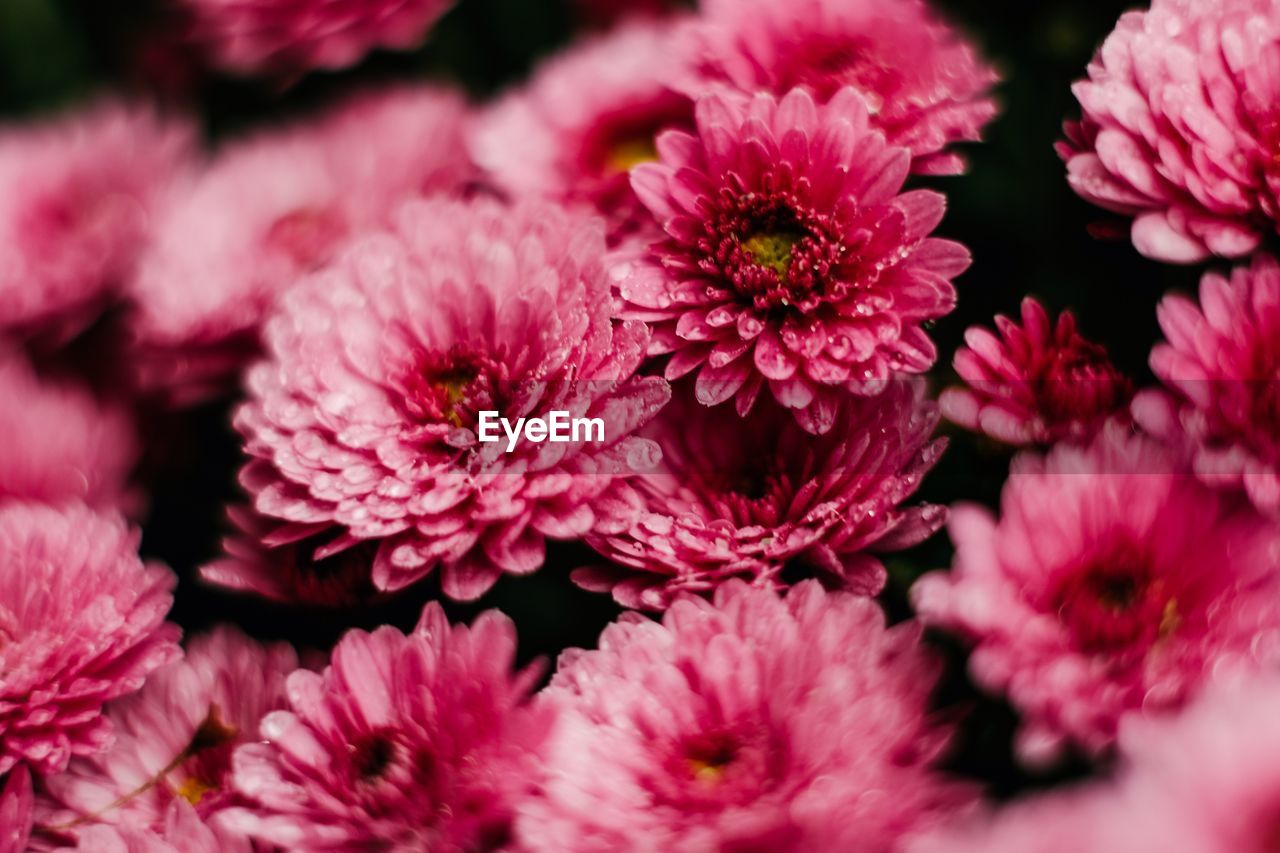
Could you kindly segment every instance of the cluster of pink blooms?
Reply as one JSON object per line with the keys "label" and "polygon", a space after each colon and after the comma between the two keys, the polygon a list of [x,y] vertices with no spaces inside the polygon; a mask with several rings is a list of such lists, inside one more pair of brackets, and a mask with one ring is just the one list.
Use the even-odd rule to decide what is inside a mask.
{"label": "cluster of pink blooms", "polygon": [[[442,85],[402,84],[356,92],[314,114],[203,146],[190,116],[113,99],[0,135],[0,851],[345,851],[1264,850],[1280,836],[1280,687],[1264,672],[1280,667],[1280,263],[1258,250],[1280,216],[1280,5],[1269,0],[1164,0],[1122,17],[1075,91],[1084,113],[1060,147],[1073,189],[1132,222],[1133,243],[1144,255],[1171,262],[1248,257],[1230,274],[1206,273],[1197,300],[1171,294],[1157,308],[1164,341],[1150,355],[1158,386],[1141,389],[1064,313],[1026,297],[1018,317],[969,331],[952,364],[961,383],[938,394],[924,375],[939,361],[930,329],[962,299],[968,249],[944,237],[945,189],[996,112],[993,67],[924,0],[705,0],[701,4],[581,2],[592,31],[488,104]],[[503,578],[540,571],[559,542],[579,544],[565,579],[627,608],[589,650],[567,650],[551,668],[519,655],[515,623],[493,608],[456,625],[433,600],[409,632],[388,624],[348,630],[326,656],[219,626],[184,639],[170,615],[178,576],[140,556],[148,499],[134,465],[159,441],[150,425],[206,404],[229,406],[243,456],[222,549],[181,579],[331,613],[393,595],[475,602]],[[182,0],[187,36],[226,72],[286,78],[353,65],[375,48],[415,49],[451,4],[437,0]],[[1018,712],[1017,758],[1040,767],[1070,755],[1118,763],[1114,779],[1000,808],[947,765],[955,723],[933,703],[941,671],[925,629],[961,638],[973,681]],[[940,419],[1016,449],[998,508],[922,504],[913,496],[944,451]],[[891,577],[884,556],[922,543],[947,524],[956,556],[910,588],[911,617],[893,622],[877,599]],[[531,425],[575,418],[572,439],[539,440]],[[531,426],[492,438],[490,415]],[[98,369],[76,377],[86,349]]]}

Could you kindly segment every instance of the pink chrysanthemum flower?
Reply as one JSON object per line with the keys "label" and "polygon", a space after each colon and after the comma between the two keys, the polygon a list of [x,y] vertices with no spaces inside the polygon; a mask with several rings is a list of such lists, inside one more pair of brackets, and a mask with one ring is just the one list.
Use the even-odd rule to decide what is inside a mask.
{"label": "pink chrysanthemum flower", "polygon": [[[504,207],[486,201],[467,204],[439,200],[406,206],[395,231],[359,242],[339,263],[289,293],[266,333],[272,357],[249,374],[250,399],[236,418],[253,460],[242,476],[260,514],[287,522],[305,536],[329,524],[344,533],[315,556],[319,559],[364,541],[378,541],[372,580],[382,590],[400,589],[441,566],[443,590],[452,598],[473,599],[485,592],[503,572],[524,574],[542,565],[546,538],[569,539],[583,535],[595,522],[594,504],[621,478],[653,462],[653,442],[631,435],[665,403],[670,391],[662,379],[633,377],[648,338],[642,323],[613,324],[603,239],[595,221],[579,221],[550,206]],[[604,439],[548,442],[479,441],[479,412],[496,411],[513,424],[520,417],[548,418],[557,411],[602,421]]]}
{"label": "pink chrysanthemum flower", "polygon": [[945,211],[943,196],[926,190],[901,192],[911,159],[906,149],[890,147],[868,124],[868,106],[853,89],[842,89],[827,106],[818,106],[807,92],[797,89],[778,101],[765,94],[749,100],[717,95],[701,98],[696,107],[697,135],[670,131],[657,140],[662,162],[637,166],[631,175],[635,191],[667,232],[621,287],[625,316],[653,326],[650,355],[671,353],[665,375],[671,380],[697,369],[696,397],[707,406],[734,399],[739,414],[745,414],[767,381],[773,395],[813,434],[830,430],[842,395],[878,392],[894,371],[921,372],[935,363],[936,351],[922,325],[951,311],[956,296],[950,280],[969,266],[969,254],[960,244],[929,237]]}
{"label": "pink chrysanthemum flower", "polygon": [[550,708],[527,703],[537,671],[512,672],[515,650],[514,625],[496,610],[481,615],[471,627],[450,626],[439,604],[430,603],[415,630],[407,636],[387,625],[371,633],[349,631],[334,650],[330,666],[321,674],[300,669],[287,679],[292,710],[270,713],[261,724],[266,742],[239,747],[234,757],[236,786],[256,805],[228,813],[228,824],[289,850],[452,850],[495,849],[508,836],[515,803],[537,785],[540,753],[553,721]]}
{"label": "pink chrysanthemum flower", "polygon": [[787,0],[701,0],[701,23],[688,49],[696,59],[696,71],[684,88],[699,95],[712,86],[727,84],[746,93],[765,91],[781,96],[797,86],[809,89],[821,103],[845,87],[855,87],[869,104],[872,126],[883,132],[890,144],[911,149],[913,171],[923,174],[958,174],[966,168],[963,158],[948,148],[955,143],[980,139],[982,129],[998,111],[988,92],[999,77],[954,30],[938,19],[928,4],[919,0]]}
{"label": "pink chrysanthemum flower", "polygon": [[1250,266],[1233,270],[1230,280],[1213,272],[1202,278],[1199,307],[1185,296],[1166,296],[1156,312],[1169,343],[1157,345],[1151,354],[1151,366],[1170,391],[1143,391],[1133,403],[1134,417],[1148,430],[1173,443],[1187,443],[1193,448],[1196,472],[1210,484],[1243,488],[1260,511],[1280,513],[1280,263],[1261,255]]}
{"label": "pink chrysanthemum flower", "polygon": [[634,22],[587,41],[546,63],[529,83],[498,101],[481,115],[472,134],[472,150],[477,161],[503,190],[515,196],[532,196],[584,207],[607,217],[612,242],[648,239],[656,229],[629,185],[629,171],[637,164],[657,159],[656,138],[663,129],[690,127],[693,119],[693,101],[670,88],[682,60],[675,43],[682,21]]}
{"label": "pink chrysanthemum flower", "polygon": [[1276,230],[1280,160],[1280,7],[1266,0],[1155,0],[1149,10],[1125,13],[1088,68],[1088,77],[1073,88],[1083,110],[1083,121],[1066,125],[1068,140],[1059,145],[1073,189],[1084,198],[1108,210],[1134,218],[1131,240],[1143,255],[1170,262],[1195,262],[1213,254],[1233,258],[1250,253],[1267,233]]}
{"label": "pink chrysanthemum flower", "polygon": [[1111,747],[1120,718],[1130,712],[1158,712],[1178,707],[1213,674],[1230,668],[1274,663],[1280,655],[1280,530],[1245,505],[1223,499],[1192,476],[1175,452],[1112,424],[1089,446],[1060,445],[1045,457],[1024,455],[1016,459],[1002,498],[1002,520],[975,506],[954,508],[950,525],[957,552],[952,572],[927,575],[913,589],[913,600],[923,621],[962,632],[977,643],[969,666],[977,683],[1006,694],[1025,718],[1018,749],[1028,761],[1049,760],[1068,741],[1094,754]]}
{"label": "pink chrysanthemum flower", "polygon": [[223,809],[242,803],[231,787],[231,754],[238,744],[260,741],[259,722],[266,713],[286,707],[285,677],[299,667],[296,653],[287,645],[263,646],[227,627],[191,641],[185,657],[154,673],[139,692],[112,703],[108,710],[115,738],[110,750],[71,763],[66,772],[45,781],[47,792],[60,807],[44,822],[49,825],[75,827],[99,822],[157,831],[163,830],[169,805],[179,799],[191,804],[202,821],[215,826]]}
{"label": "pink chrysanthemum flower", "polygon": [[10,770],[0,791],[0,853],[23,853],[28,849],[27,844],[30,834],[34,817],[34,796],[30,774],[25,765],[19,765]]}
{"label": "pink chrysanthemum flower", "polygon": [[35,505],[11,504],[0,509],[0,773],[8,772],[21,760],[43,776],[63,769],[72,756],[92,754],[108,744],[112,727],[101,711],[104,703],[138,689],[148,674],[178,656],[177,627],[163,622],[172,600],[173,574],[159,566],[143,566],[137,555],[137,536],[121,521],[77,506],[62,510]]}
{"label": "pink chrysanthemum flower", "polygon": [[705,592],[734,577],[774,590],[787,584],[782,573],[817,572],[834,585],[865,594],[877,594],[887,578],[882,562],[867,552],[907,548],[930,536],[943,522],[946,512],[939,506],[900,507],[940,456],[945,442],[929,440],[937,421],[936,407],[923,399],[923,386],[914,382],[895,383],[877,398],[843,397],[833,430],[817,438],[802,431],[786,411],[771,403],[761,404],[746,428],[733,412],[701,406],[682,398],[671,404],[645,432],[662,448],[662,462],[654,472],[642,474],[612,502],[600,507],[601,521],[586,541],[617,565],[578,570],[573,578],[588,589],[609,590],[623,606],[663,610],[678,592]]}
{"label": "pink chrysanthemum flower", "polygon": [[943,415],[957,424],[1011,445],[1050,444],[1063,439],[1088,440],[1109,417],[1126,408],[1133,392],[1131,382],[1114,367],[1103,347],[1085,339],[1077,332],[1074,315],[1065,310],[1054,323],[1036,300],[1028,296],[1021,304],[1021,324],[1000,314],[995,319],[999,337],[982,327],[971,327],[965,334],[966,345],[955,353],[953,367],[968,387],[947,389],[939,399]]}
{"label": "pink chrysanthemum flower", "polygon": [[188,803],[178,800],[169,805],[160,829],[150,830],[135,826],[117,826],[109,824],[95,824],[78,833],[77,846],[58,848],[59,853],[159,853],[253,853],[254,848],[249,840],[204,823]]}
{"label": "pink chrysanthemum flower", "polygon": [[938,669],[919,643],[920,628],[908,622],[888,629],[875,601],[842,593],[827,593],[813,580],[799,585],[785,597],[735,581],[718,588],[713,602],[685,596],[671,606],[660,624],[630,612],[604,631],[598,651],[567,651],[544,698],[563,713],[549,752],[543,794],[522,808],[516,838],[529,849],[568,851],[844,850],[883,851],[970,801],[970,792],[930,769],[945,747],[949,733],[928,722],[928,700]]}
{"label": "pink chrysanthemum flower", "polygon": [[23,358],[0,352],[0,418],[0,502],[13,499],[42,503],[84,502],[104,509],[123,508],[128,502],[127,480],[137,454],[137,444],[129,417],[123,410],[97,403],[87,391],[73,386],[39,381]]}
{"label": "pink chrysanthemum flower", "polygon": [[228,387],[257,349],[259,324],[280,293],[301,276],[328,262],[348,237],[385,224],[396,207],[406,198],[460,189],[472,176],[463,136],[466,105],[456,92],[428,87],[402,87],[360,95],[312,121],[229,144],[159,217],[154,243],[144,255],[130,288],[137,307],[132,323],[138,381],[146,391],[164,391],[178,402],[189,402]]}
{"label": "pink chrysanthemum flower", "polygon": [[131,272],[146,239],[150,219],[162,197],[188,163],[195,135],[187,122],[163,120],[144,106],[106,102],[39,124],[9,127],[0,132],[0,332],[37,336],[59,342],[84,328],[106,305]]}
{"label": "pink chrysanthemum flower", "polygon": [[421,46],[433,24],[453,5],[453,0],[230,0],[179,0],[190,19],[190,39],[200,46],[218,68],[238,75],[269,74],[296,75],[314,69],[337,70],[354,65],[375,49],[408,50]]}

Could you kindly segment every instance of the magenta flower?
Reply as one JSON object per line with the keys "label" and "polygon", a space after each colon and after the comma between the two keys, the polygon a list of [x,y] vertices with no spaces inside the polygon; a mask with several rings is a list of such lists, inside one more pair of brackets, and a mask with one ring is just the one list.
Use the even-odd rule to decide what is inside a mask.
{"label": "magenta flower", "polygon": [[[476,599],[504,573],[534,572],[543,562],[546,539],[579,538],[596,522],[593,506],[620,478],[652,463],[653,442],[631,435],[665,403],[669,393],[665,381],[633,377],[648,339],[642,323],[613,324],[603,239],[595,222],[580,222],[549,206],[507,208],[488,202],[465,204],[439,200],[406,206],[395,231],[361,241],[333,267],[290,292],[266,333],[272,357],[249,374],[250,399],[236,420],[254,460],[241,476],[262,515],[287,522],[301,537],[327,525],[342,533],[314,556],[318,560],[363,542],[377,542],[372,578],[378,589],[399,590],[440,566],[445,593],[457,599]],[[480,442],[479,412],[496,411],[511,422],[561,411],[601,421],[604,440],[556,442]]]}
{"label": "magenta flower", "polygon": [[936,361],[936,351],[922,325],[951,311],[956,296],[950,280],[968,267],[969,255],[960,244],[928,237],[943,215],[944,197],[929,191],[900,192],[911,161],[907,149],[888,147],[881,134],[869,128],[868,106],[853,89],[843,89],[825,106],[818,106],[807,92],[797,89],[778,101],[764,94],[748,100],[714,94],[697,102],[696,135],[671,131],[658,138],[661,163],[637,165],[631,176],[636,193],[665,229],[666,237],[621,287],[624,317],[649,322],[654,330],[649,354],[671,353],[665,373],[670,380],[697,370],[696,397],[708,406],[734,399],[739,414],[747,413],[764,384],[808,431],[820,434],[830,429],[843,394],[878,392],[894,371],[921,372]]}
{"label": "magenta flower", "polygon": [[690,128],[693,118],[693,101],[669,88],[683,60],[675,44],[684,20],[631,22],[607,34],[590,39],[547,62],[526,85],[503,98],[480,115],[471,139],[474,156],[498,186],[511,195],[539,197],[583,208],[606,216],[612,243],[629,238],[642,242],[654,236],[657,229],[630,187],[629,172],[635,165],[657,159],[656,138],[665,128]]}
{"label": "magenta flower", "polygon": [[22,853],[26,851],[34,817],[34,798],[30,774],[25,765],[18,765],[9,771],[0,794],[0,853]]}
{"label": "magenta flower", "polygon": [[968,387],[946,389],[939,400],[943,414],[958,425],[1012,445],[1049,444],[1065,439],[1088,440],[1109,417],[1125,409],[1133,393],[1131,382],[1114,367],[1103,347],[1085,339],[1077,332],[1074,316],[1066,310],[1052,323],[1043,306],[1029,296],[1021,304],[1021,324],[1000,314],[994,319],[1000,337],[981,327],[972,327],[964,334],[967,346],[959,349],[954,358],[954,368]]}
{"label": "magenta flower", "polygon": [[925,174],[959,174],[966,164],[950,147],[955,143],[980,139],[982,129],[998,111],[988,92],[999,77],[976,53],[974,49],[920,0],[787,0],[702,0],[700,26],[689,49],[696,58],[696,71],[684,86],[695,95],[726,84],[746,93],[765,91],[781,96],[797,86],[806,88],[822,103],[846,86],[856,88],[869,105],[871,125],[883,133],[891,145],[909,148],[914,172]]}
{"label": "magenta flower", "polygon": [[1178,454],[1113,423],[1089,446],[1060,445],[1046,456],[1018,456],[1002,496],[1002,519],[998,522],[984,509],[968,505],[953,510],[951,529],[957,552],[951,572],[926,575],[912,590],[917,612],[926,623],[957,630],[976,642],[969,667],[975,680],[986,689],[1005,693],[1025,719],[1018,746],[1027,761],[1050,760],[1067,741],[1095,754],[1112,746],[1119,720],[1128,713],[1154,713],[1179,707],[1214,671],[1275,663],[1280,647],[1267,641],[1280,627],[1280,530],[1244,505],[1223,499],[1192,476]]}
{"label": "magenta flower", "polygon": [[832,431],[817,438],[802,431],[786,411],[771,403],[762,404],[745,427],[733,412],[702,407],[684,399],[672,403],[646,431],[662,448],[662,463],[656,470],[639,476],[613,503],[600,507],[601,521],[586,541],[616,565],[577,570],[573,579],[588,589],[610,591],[623,606],[663,610],[679,592],[705,592],[734,577],[771,590],[785,586],[784,572],[815,571],[836,586],[872,596],[882,588],[887,577],[882,563],[869,552],[906,548],[927,538],[944,522],[945,512],[938,506],[899,507],[941,455],[945,442],[929,440],[937,421],[936,407],[924,400],[921,384],[897,381],[878,398],[842,397]]}
{"label": "magenta flower", "polygon": [[107,101],[42,123],[12,126],[0,133],[0,333],[36,336],[58,343],[82,330],[108,304],[132,269],[148,235],[149,220],[170,186],[186,168],[194,139],[193,129],[184,121],[168,120],[139,105]]}
{"label": "magenta flower", "polygon": [[10,504],[0,508],[0,678],[0,773],[7,773],[20,761],[44,776],[62,770],[72,756],[92,754],[108,745],[112,726],[102,712],[103,703],[139,689],[147,675],[179,655],[177,627],[163,622],[171,603],[174,576],[161,566],[144,566],[137,557],[137,535],[120,520],[76,506],[62,510],[35,505]]}
{"label": "magenta flower", "polygon": [[193,808],[183,800],[176,800],[167,809],[162,827],[156,830],[150,830],[135,826],[117,826],[109,824],[95,824],[78,833],[77,846],[58,848],[59,852],[78,851],[82,853],[253,853],[253,847],[249,841],[202,822]]}
{"label": "magenta flower", "polygon": [[231,788],[231,754],[238,744],[261,741],[259,722],[266,713],[286,707],[285,677],[299,666],[296,654],[286,643],[265,647],[228,627],[191,641],[185,657],[154,673],[139,692],[120,699],[107,708],[115,737],[108,751],[72,761],[65,773],[46,780],[47,793],[58,806],[45,823],[64,826],[104,823],[159,832],[164,829],[172,802],[189,802],[201,822],[217,827],[226,808],[244,803]]}
{"label": "magenta flower", "polygon": [[215,66],[237,75],[270,74],[293,76],[314,69],[336,70],[354,65],[375,49],[410,50],[421,45],[433,24],[453,5],[453,0],[235,0],[180,0],[190,19],[190,39],[201,47]]}
{"label": "magenta flower", "polygon": [[292,710],[270,713],[261,724],[266,742],[241,746],[234,756],[236,788],[255,801],[254,807],[230,811],[229,824],[265,842],[300,851],[385,849],[408,850],[495,849],[508,834],[515,804],[537,785],[540,753],[552,722],[549,708],[527,704],[537,672],[512,673],[515,648],[514,625],[497,611],[486,612],[470,627],[451,627],[438,603],[428,604],[416,629],[407,636],[386,625],[372,633],[350,630],[334,649],[331,664],[322,674],[300,669],[287,679]]}
{"label": "magenta flower", "polygon": [[1269,257],[1258,256],[1250,267],[1236,268],[1229,279],[1211,272],[1201,280],[1200,307],[1183,296],[1167,296],[1158,308],[1159,322],[1169,342],[1155,346],[1151,356],[1151,367],[1169,389],[1145,391],[1134,401],[1134,416],[1145,428],[1173,443],[1191,446],[1196,471],[1205,481],[1216,485],[1242,488],[1261,511],[1272,514],[1280,512],[1280,342],[1280,264]]}
{"label": "magenta flower", "polygon": [[569,851],[842,850],[883,851],[970,802],[971,792],[931,769],[948,742],[947,732],[928,723],[928,700],[938,669],[919,643],[920,628],[908,622],[888,629],[875,601],[842,593],[827,593],[813,580],[799,585],[786,598],[734,581],[718,588],[714,602],[684,596],[670,607],[660,624],[630,612],[604,631],[598,651],[567,651],[545,696],[564,716],[551,745],[542,795],[523,806],[516,837],[527,849]]}
{"label": "magenta flower", "polygon": [[13,499],[43,503],[84,502],[103,509],[125,509],[131,501],[127,486],[128,476],[137,455],[137,443],[130,418],[122,409],[97,403],[86,390],[73,386],[40,381],[25,360],[15,354],[0,354],[0,414],[0,501]]}
{"label": "magenta flower", "polygon": [[1267,0],[1155,0],[1149,10],[1125,13],[1088,67],[1088,77],[1074,86],[1084,119],[1066,126],[1067,140],[1059,145],[1072,187],[1083,198],[1110,211],[1133,218],[1132,241],[1140,253],[1167,262],[1192,263],[1213,255],[1236,257],[1249,254],[1276,225],[1280,169],[1280,129],[1275,106],[1280,96],[1280,11]]}
{"label": "magenta flower", "polygon": [[131,320],[137,381],[145,391],[167,394],[175,403],[192,403],[233,386],[241,369],[257,353],[259,325],[281,292],[302,275],[328,263],[347,238],[387,223],[393,210],[406,198],[460,189],[472,174],[462,138],[466,107],[461,96],[443,89],[400,87],[357,96],[314,120],[230,143],[160,216],[154,242],[143,257],[130,289],[137,309]]}

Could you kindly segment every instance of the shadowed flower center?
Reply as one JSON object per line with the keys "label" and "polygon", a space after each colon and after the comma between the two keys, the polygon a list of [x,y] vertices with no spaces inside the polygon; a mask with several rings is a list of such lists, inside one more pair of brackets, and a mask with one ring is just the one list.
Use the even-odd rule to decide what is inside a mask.
{"label": "shadowed flower center", "polygon": [[1069,573],[1060,584],[1055,598],[1060,619],[1071,632],[1079,648],[1090,653],[1116,653],[1129,650],[1142,652],[1177,629],[1180,619],[1176,598],[1168,593],[1165,585],[1140,564],[1119,562],[1091,566]]}
{"label": "shadowed flower center", "polygon": [[374,732],[359,740],[352,748],[352,766],[356,777],[360,782],[372,783],[382,779],[389,771],[397,756],[397,748],[393,740],[384,732]]}
{"label": "shadowed flower center", "polygon": [[620,139],[611,146],[606,156],[605,164],[608,171],[618,173],[628,172],[637,165],[656,160],[658,155],[654,138],[650,134]]}
{"label": "shadowed flower center", "polygon": [[758,526],[774,526],[785,520],[796,491],[789,475],[762,461],[748,461],[731,473],[713,473],[705,482],[703,489],[705,501],[713,517],[729,521],[739,527]]}
{"label": "shadowed flower center", "polygon": [[264,242],[271,248],[285,254],[303,269],[313,269],[331,255],[335,245],[347,231],[343,222],[337,214],[323,208],[299,208],[276,219],[269,228]]}
{"label": "shadowed flower center", "polygon": [[1131,384],[1113,365],[1103,347],[1080,339],[1065,346],[1055,348],[1037,370],[1034,390],[1040,412],[1056,422],[1074,421],[1089,422],[1112,413],[1128,402],[1132,394]]}
{"label": "shadowed flower center", "polygon": [[749,724],[744,728],[718,728],[685,737],[674,744],[662,778],[654,781],[657,799],[690,810],[706,809],[717,810],[728,804],[746,804],[756,801],[762,793],[772,788],[782,776],[785,752],[764,726]]}
{"label": "shadowed flower center", "polygon": [[425,353],[417,359],[417,369],[411,373],[405,384],[405,403],[413,419],[420,423],[473,428],[481,410],[496,410],[507,386],[508,372],[505,365],[491,356],[464,345],[456,345],[445,353]]}

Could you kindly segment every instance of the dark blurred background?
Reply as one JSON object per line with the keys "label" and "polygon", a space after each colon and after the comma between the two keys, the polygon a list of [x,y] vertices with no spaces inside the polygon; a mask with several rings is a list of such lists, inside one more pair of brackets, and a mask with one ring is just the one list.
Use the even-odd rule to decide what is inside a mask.
{"label": "dark blurred background", "polygon": [[[959,281],[960,307],[932,330],[943,357],[934,377],[939,387],[952,380],[948,362],[968,325],[990,323],[993,313],[1015,313],[1024,294],[1036,294],[1052,309],[1073,308],[1085,335],[1106,345],[1119,366],[1141,384],[1150,381],[1146,358],[1158,335],[1153,307],[1167,289],[1193,289],[1200,270],[1160,265],[1139,257],[1127,241],[1094,240],[1086,229],[1102,215],[1070,192],[1054,148],[1063,119],[1077,114],[1069,84],[1082,75],[1092,52],[1130,3],[1123,0],[937,0],[939,5],[999,67],[1005,79],[998,92],[1003,109],[983,144],[970,147],[971,170],[966,176],[923,181],[949,196],[949,214],[939,233],[969,245],[975,264]],[[164,48],[164,0],[0,0],[0,118],[9,121],[71,103],[109,86],[140,88],[193,100],[212,138],[309,108],[354,85],[415,76],[457,81],[480,100],[520,80],[537,61],[575,38],[575,16],[565,0],[460,0],[417,54],[375,56],[350,72],[314,75],[289,87],[215,79],[198,74],[182,52]],[[187,435],[180,452],[149,473],[153,504],[145,526],[144,551],[172,565],[183,579],[174,617],[190,631],[218,621],[234,621],[253,634],[326,649],[345,628],[389,622],[410,628],[425,598],[438,594],[428,583],[384,605],[334,613],[276,606],[208,589],[191,580],[192,569],[215,554],[223,527],[221,506],[236,494],[234,475],[240,461],[225,405],[191,413],[180,422],[142,425]],[[456,618],[467,618],[485,607],[499,607],[517,622],[523,660],[552,659],[563,647],[589,645],[618,611],[607,598],[579,591],[569,583],[567,571],[591,559],[589,553],[567,546],[552,548],[546,568],[531,577],[503,580],[481,603],[449,607]],[[962,725],[952,766],[1003,796],[1062,780],[1090,769],[1078,761],[1047,775],[1029,776],[1012,762],[1009,741],[1016,719],[1004,703],[978,693],[963,676],[964,651],[942,637],[932,637],[950,664],[937,696],[939,711]],[[1010,456],[1007,450],[949,429],[952,445],[921,491],[928,501],[997,501]],[[921,572],[949,565],[951,547],[942,533],[920,548],[889,558],[892,580],[884,599],[892,619],[907,618],[906,589]]]}

